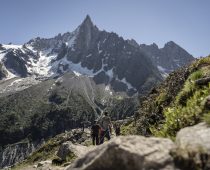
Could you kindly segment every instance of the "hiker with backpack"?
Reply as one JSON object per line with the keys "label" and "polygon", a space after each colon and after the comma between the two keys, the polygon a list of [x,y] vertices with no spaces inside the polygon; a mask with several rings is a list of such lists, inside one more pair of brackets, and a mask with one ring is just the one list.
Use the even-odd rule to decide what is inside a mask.
{"label": "hiker with backpack", "polygon": [[93,145],[99,145],[100,143],[100,139],[99,141],[100,137],[100,132],[101,128],[99,124],[98,125],[97,120],[95,120],[94,123],[91,128],[91,133],[92,141]]}
{"label": "hiker with backpack", "polygon": [[105,112],[104,115],[101,120],[101,129],[100,140],[100,144],[103,144],[104,142],[104,138],[106,137],[109,141],[111,138],[111,126],[112,126],[111,122],[111,118],[109,117],[107,112]]}

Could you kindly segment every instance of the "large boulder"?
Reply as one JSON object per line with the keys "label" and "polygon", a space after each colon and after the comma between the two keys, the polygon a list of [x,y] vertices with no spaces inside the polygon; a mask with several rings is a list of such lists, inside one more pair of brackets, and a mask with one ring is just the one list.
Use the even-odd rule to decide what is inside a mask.
{"label": "large boulder", "polygon": [[190,170],[197,169],[210,169],[210,127],[205,123],[199,123],[197,125],[185,128],[180,130],[177,134],[175,143],[177,147],[176,151],[173,152],[174,154],[175,161],[178,167],[182,167],[182,169],[192,169]]}
{"label": "large boulder", "polygon": [[200,123],[194,126],[184,128],[179,131],[176,137],[176,145],[177,145],[179,149],[183,149],[187,150],[191,152],[201,152],[201,151],[210,153],[210,127],[205,123]]}
{"label": "large boulder", "polygon": [[91,147],[84,146],[79,144],[73,144],[73,143],[69,141],[64,143],[60,146],[60,147],[57,153],[57,156],[61,158],[62,160],[66,160],[69,157],[80,157],[84,155],[86,153],[91,150]]}
{"label": "large boulder", "polygon": [[101,145],[95,149],[89,152],[77,160],[71,165],[66,170],[117,170],[121,169],[126,170],[147,170],[152,169],[161,170],[165,169],[169,170],[175,169],[174,162],[173,164],[173,159],[170,154],[170,150],[174,149],[175,147],[174,143],[170,139],[152,138],[148,138],[140,136],[127,136],[121,137],[116,138],[109,142],[105,144]]}

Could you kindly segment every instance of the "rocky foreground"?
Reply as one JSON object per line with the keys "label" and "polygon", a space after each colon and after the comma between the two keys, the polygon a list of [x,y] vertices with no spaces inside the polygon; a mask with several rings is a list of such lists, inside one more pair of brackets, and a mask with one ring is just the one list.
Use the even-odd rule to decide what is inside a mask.
{"label": "rocky foreground", "polygon": [[85,146],[81,144],[74,144],[69,141],[62,143],[56,154],[56,159],[42,161],[31,165],[17,166],[13,169],[19,169],[30,170],[34,169],[45,170],[111,170],[117,170],[121,169],[126,170],[149,170],[153,169],[158,170],[191,170],[202,169],[206,170],[210,169],[210,128],[204,122],[193,126],[185,128],[179,131],[174,142],[172,140],[165,138],[161,138],[137,136],[125,136],[117,137],[106,143],[97,147],[89,146]]}

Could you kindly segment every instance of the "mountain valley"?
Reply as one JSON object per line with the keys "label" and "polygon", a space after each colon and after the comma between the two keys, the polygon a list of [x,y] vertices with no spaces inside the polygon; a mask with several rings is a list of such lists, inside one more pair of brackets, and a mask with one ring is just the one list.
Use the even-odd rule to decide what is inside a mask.
{"label": "mountain valley", "polygon": [[[112,32],[101,31],[98,27],[94,25],[89,15],[87,15],[83,22],[73,31],[58,35],[52,38],[35,38],[22,45],[4,44],[0,44],[0,129],[0,168],[11,166],[22,161],[41,148],[46,148],[45,142],[57,139],[57,135],[61,134],[65,136],[65,134],[82,127],[82,122],[87,121],[92,122],[101,117],[104,111],[108,111],[112,119],[116,121],[123,120],[122,128],[125,135],[130,134],[129,129],[135,134],[151,136],[150,126],[155,126],[154,129],[160,127],[153,122],[160,122],[164,120],[162,109],[170,103],[181,88],[193,70],[188,71],[188,65],[195,61],[195,58],[177,44],[171,41],[165,44],[164,48],[160,48],[155,44],[149,45],[139,44],[134,40],[126,40]],[[60,145],[69,140],[64,137],[65,141],[58,139],[56,146],[56,152]],[[169,92],[163,92],[160,97],[158,86],[163,91],[169,88]],[[80,136],[76,141],[72,139],[73,143],[78,143],[79,138],[82,138],[79,131]],[[71,134],[73,138],[79,134]],[[140,117],[134,115],[139,112]],[[41,161],[43,157],[34,161]],[[149,121],[151,121],[147,126],[144,125]],[[133,126],[136,121],[137,125]]]}

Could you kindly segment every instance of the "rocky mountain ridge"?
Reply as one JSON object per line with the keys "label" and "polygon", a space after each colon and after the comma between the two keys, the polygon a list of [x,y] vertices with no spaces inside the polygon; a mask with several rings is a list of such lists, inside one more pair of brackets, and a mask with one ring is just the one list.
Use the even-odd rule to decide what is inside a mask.
{"label": "rocky mountain ridge", "polygon": [[154,43],[151,45],[146,45],[144,44],[140,45],[140,47],[150,58],[157,66],[161,73],[162,72],[169,73],[181,67],[186,65],[186,64],[190,63],[194,60],[193,56],[188,53],[188,52],[172,41],[170,41],[165,44],[163,48],[158,48],[158,46]]}
{"label": "rocky mountain ridge", "polygon": [[[176,139],[174,144],[170,139],[156,138],[148,138],[137,136],[120,137],[91,151],[74,162],[70,161],[70,166],[64,163],[62,166],[58,166],[52,165],[53,162],[62,163],[63,160],[57,158],[53,161],[48,160],[40,163],[34,162],[32,163],[37,164],[38,169],[44,168],[75,169],[91,169],[98,168],[113,169],[122,166],[128,169],[150,169],[155,166],[158,169],[193,169],[208,169],[210,160],[209,159],[209,125],[210,121],[209,116],[209,83],[210,81],[209,76],[210,56],[196,61],[187,67],[174,72],[158,87],[152,89],[146,100],[143,100],[141,107],[142,111],[147,112],[147,115],[139,115],[137,122],[137,130],[142,129],[144,125],[151,126],[146,128],[151,131],[149,135],[154,135],[164,137],[172,137],[172,139]],[[129,126],[130,130],[135,126],[135,115],[131,126]],[[144,164],[139,163],[139,159],[144,159]],[[70,155],[72,154],[70,144],[68,147]],[[128,160],[133,162],[131,165],[124,160]],[[175,113],[177,108],[180,114]],[[114,158],[105,155],[114,155]],[[201,123],[204,119],[207,123]],[[193,107],[199,108],[200,112]],[[169,110],[171,114],[166,114]],[[177,116],[180,121],[176,121]],[[156,132],[154,128],[159,129]],[[113,162],[114,159],[115,158],[118,160]],[[158,157],[160,159],[153,159]],[[99,160],[97,156],[101,158]]]}
{"label": "rocky mountain ridge", "polygon": [[[138,106],[137,96],[132,98],[127,96],[138,93],[143,94],[149,91],[154,85],[163,80],[162,74],[166,72],[160,72],[154,61],[151,61],[149,54],[142,50],[137,44],[133,44],[114,33],[109,33],[105,31],[100,31],[92,22],[88,15],[83,22],[75,31],[57,35],[53,38],[36,38],[21,46],[13,45],[0,45],[0,84],[0,137],[1,153],[5,153],[9,158],[18,149],[14,147],[14,152],[9,153],[7,149],[8,144],[12,144],[17,143],[23,140],[27,140],[40,143],[41,139],[47,139],[65,131],[80,127],[83,120],[92,121],[101,116],[101,112],[105,110],[109,111],[111,117],[115,119],[123,119],[129,116],[133,115]],[[8,162],[12,164],[15,163],[16,159],[7,161],[4,156],[5,164],[2,166],[6,166]],[[33,149],[30,144],[28,151],[32,151]],[[27,147],[26,150],[20,149],[21,153],[27,151]]]}
{"label": "rocky mountain ridge", "polygon": [[[157,47],[135,44],[130,41],[125,40],[114,33],[109,33],[105,31],[100,31],[93,23],[88,14],[84,21],[77,27],[75,31],[57,35],[55,37],[46,39],[44,38],[36,38],[31,40],[22,46],[10,45],[0,45],[0,56],[1,64],[0,79],[19,77],[37,76],[52,77],[59,76],[67,72],[72,72],[76,75],[86,75],[93,78],[97,84],[109,84],[114,91],[125,91],[131,94],[138,92],[143,93],[151,88],[157,82],[162,81],[163,75],[172,71],[192,61],[194,58],[181,48],[175,44],[167,43],[163,50]],[[158,57],[160,59],[156,61]]]}

